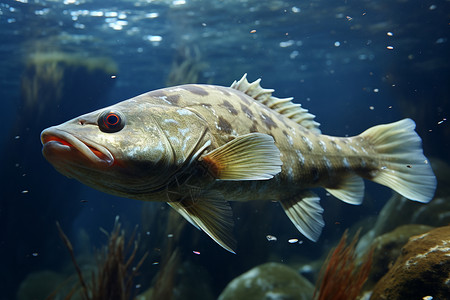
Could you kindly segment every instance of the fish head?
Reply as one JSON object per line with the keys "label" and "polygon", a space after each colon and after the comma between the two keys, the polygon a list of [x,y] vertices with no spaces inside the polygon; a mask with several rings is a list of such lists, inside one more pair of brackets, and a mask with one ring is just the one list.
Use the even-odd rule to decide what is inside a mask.
{"label": "fish head", "polygon": [[195,150],[201,138],[203,125],[198,122],[202,120],[195,114],[187,110],[135,102],[131,99],[78,117],[56,126],[45,129],[41,134],[42,150],[44,157],[61,173],[70,178],[74,178],[87,185],[107,193],[135,199],[145,199],[148,195],[164,189],[168,182],[182,167]]}

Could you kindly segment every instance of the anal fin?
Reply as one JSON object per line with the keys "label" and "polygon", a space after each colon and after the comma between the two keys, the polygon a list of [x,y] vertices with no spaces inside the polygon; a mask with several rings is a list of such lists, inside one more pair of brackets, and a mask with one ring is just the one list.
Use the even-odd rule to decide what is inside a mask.
{"label": "anal fin", "polygon": [[181,215],[191,224],[199,230],[201,230],[201,229],[195,222],[191,217],[186,211],[184,208],[184,206],[179,203],[181,202],[168,202],[169,206],[170,206],[174,209]]}
{"label": "anal fin", "polygon": [[209,153],[201,157],[201,163],[214,178],[224,180],[265,180],[270,179],[277,174],[281,172],[281,168],[282,162],[280,158],[280,151],[275,145],[272,136],[260,133],[251,133],[237,137],[231,141],[215,149]]}
{"label": "anal fin", "polygon": [[315,242],[319,237],[324,226],[324,221],[322,215],[323,209],[320,205],[320,198],[314,193],[310,191],[306,191],[294,198],[287,199],[280,201],[281,204],[286,214],[298,230],[309,239]]}
{"label": "anal fin", "polygon": [[234,225],[231,208],[228,203],[221,194],[206,191],[201,193],[194,198],[184,198],[178,201],[170,202],[168,204],[183,216],[188,221],[196,227],[201,229],[223,248],[230,252],[235,254],[234,248],[235,250],[236,243],[232,235],[233,224]]}
{"label": "anal fin", "polygon": [[327,191],[335,197],[346,203],[355,205],[359,205],[362,203],[364,195],[364,182],[362,178],[355,174],[349,174],[340,182],[337,187],[333,188],[326,188]]}

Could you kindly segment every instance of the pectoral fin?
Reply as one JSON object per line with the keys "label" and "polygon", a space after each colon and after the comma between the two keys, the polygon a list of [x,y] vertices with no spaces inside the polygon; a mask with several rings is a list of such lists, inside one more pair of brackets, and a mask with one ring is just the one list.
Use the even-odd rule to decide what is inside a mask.
{"label": "pectoral fin", "polygon": [[269,135],[260,133],[251,133],[240,136],[212,151],[206,155],[201,157],[201,162],[207,169],[214,178],[224,180],[265,180],[270,179],[281,171],[281,167],[282,163],[280,159],[280,150],[275,146],[273,138]]}
{"label": "pectoral fin", "polygon": [[226,200],[224,200],[221,194],[210,192],[203,192],[194,199],[189,197],[175,202],[169,202],[168,204],[183,216],[187,220],[196,227],[200,228],[222,247],[230,252],[235,254],[234,248],[236,243],[232,235],[233,224],[234,225],[231,208]]}
{"label": "pectoral fin", "polygon": [[301,233],[309,239],[313,241],[317,241],[321,233],[324,223],[322,215],[323,209],[320,205],[320,198],[312,192],[307,191],[294,198],[284,200],[280,202],[285,212],[292,222]]}

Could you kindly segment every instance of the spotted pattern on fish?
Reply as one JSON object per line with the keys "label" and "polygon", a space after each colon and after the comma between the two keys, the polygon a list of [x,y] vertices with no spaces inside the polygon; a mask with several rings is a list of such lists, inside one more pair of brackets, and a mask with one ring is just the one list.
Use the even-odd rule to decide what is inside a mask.
{"label": "spotted pattern on fish", "polygon": [[212,104],[208,103],[201,103],[199,104],[205,108],[210,109],[212,106]]}
{"label": "spotted pattern on fish", "polygon": [[272,130],[274,128],[278,128],[278,125],[274,122],[272,118],[271,118],[267,115],[264,113],[260,113],[262,122],[266,125],[269,130]]}
{"label": "spotted pattern on fish", "polygon": [[[282,115],[275,115],[279,123],[283,125],[282,126],[287,128],[291,128],[292,127],[288,124],[287,123],[283,117]],[[300,131],[303,129],[298,130]]]}
{"label": "spotted pattern on fish", "polygon": [[339,146],[337,142],[333,139],[334,140],[330,140],[330,144],[334,147],[337,152],[341,152],[342,149],[341,146]]}
{"label": "spotted pattern on fish", "polygon": [[351,145],[350,144],[349,148],[353,153],[358,154],[359,153],[357,149]]}
{"label": "spotted pattern on fish", "polygon": [[241,93],[237,93],[237,95],[240,99],[245,105],[250,106],[251,104],[251,99],[248,98],[245,94]]}
{"label": "spotted pattern on fish", "polygon": [[167,96],[166,100],[173,105],[177,105],[178,101],[179,101],[180,97],[179,95],[170,95],[168,96]]}
{"label": "spotted pattern on fish", "polygon": [[221,92],[226,96],[230,96],[231,94],[229,92],[227,88],[219,86],[214,87]]}
{"label": "spotted pattern on fish", "polygon": [[326,152],[327,150],[326,144],[325,141],[319,140],[319,142],[318,142],[320,146],[321,147],[323,152]]}
{"label": "spotted pattern on fish", "polygon": [[[63,160],[54,159],[55,167],[61,172],[99,190],[120,196],[148,201],[173,201],[172,205],[176,206],[189,199],[188,205],[201,205],[209,200],[195,198],[201,193],[235,201],[266,200],[281,201],[283,207],[287,213],[299,214],[304,210],[315,210],[300,217],[307,224],[303,229],[317,235],[321,225],[311,220],[322,213],[316,197],[303,197],[310,188],[324,187],[332,194],[344,201],[352,203],[350,197],[362,198],[361,187],[362,181],[344,182],[357,175],[391,187],[422,202],[430,201],[435,187],[435,179],[418,146],[420,139],[414,132],[414,124],[410,119],[370,129],[355,137],[333,137],[321,134],[314,116],[287,98],[283,99],[272,97],[272,90],[262,89],[258,81],[249,84],[244,77],[229,88],[207,85],[185,85],[149,92],[100,110],[79,117],[44,131],[41,137],[47,159],[51,160],[58,154],[69,154],[76,158],[85,157],[66,166],[61,166]],[[102,113],[112,111],[123,113],[127,124],[118,132],[110,133],[100,129]],[[226,207],[219,207],[209,212],[220,216],[196,224],[204,230],[217,220],[230,221],[219,212]],[[220,177],[219,168],[228,168],[235,164],[239,167],[225,177]],[[405,150],[397,139],[399,131],[401,139],[411,144],[412,151]],[[409,169],[419,171],[420,181],[405,172]],[[257,158],[252,166],[248,163],[242,167],[240,163],[253,156]],[[207,232],[216,241],[231,252],[230,247]],[[79,126],[81,119],[98,126]],[[431,187],[419,186],[422,179]],[[185,217],[189,215],[188,211],[178,210]],[[230,152],[236,155],[222,161]],[[340,194],[334,190],[351,189]],[[66,137],[70,146],[61,143]],[[264,147],[259,147],[255,140],[263,143]],[[397,174],[404,176],[397,183]],[[200,209],[190,213],[200,213],[205,211]],[[101,168],[90,168],[97,163]],[[419,193],[422,188],[428,189],[423,193]],[[211,159],[217,153],[218,160]],[[301,206],[302,201],[311,201]],[[385,145],[383,139],[392,144]],[[308,224],[316,227],[312,231]],[[398,146],[403,152],[396,152]]]}
{"label": "spotted pattern on fish", "polygon": [[320,174],[319,170],[316,165],[314,160],[312,160],[311,163],[310,169],[309,171],[311,175],[311,181],[313,184],[319,182],[320,178]]}
{"label": "spotted pattern on fish", "polygon": [[223,106],[225,106],[228,111],[233,115],[237,116],[238,114],[238,112],[230,102],[226,100],[223,101]]}
{"label": "spotted pattern on fish", "polygon": [[171,124],[178,125],[179,123],[179,122],[173,119],[164,119],[163,122],[166,123],[173,123]]}
{"label": "spotted pattern on fish", "polygon": [[203,96],[208,96],[209,94],[209,92],[204,89],[204,88],[197,85],[184,85],[183,88],[188,91],[196,95]]}
{"label": "spotted pattern on fish", "polygon": [[229,134],[233,131],[233,127],[226,119],[221,116],[218,119],[218,124],[219,130],[223,131],[225,133]]}
{"label": "spotted pattern on fish", "polygon": [[153,97],[158,98],[166,97],[168,95],[163,91],[165,90],[157,90],[155,91],[149,92],[148,95]]}
{"label": "spotted pattern on fish", "polygon": [[260,127],[257,122],[258,121],[254,121],[249,129],[250,134],[251,133],[258,132],[258,127]]}
{"label": "spotted pattern on fish", "polygon": [[351,166],[348,161],[346,157],[344,157],[342,161],[345,168],[349,170],[351,169]]}
{"label": "spotted pattern on fish", "polygon": [[305,158],[300,150],[296,149],[298,150],[295,150],[296,153],[299,160],[298,160],[301,165],[301,166],[305,165]]}
{"label": "spotted pattern on fish", "polygon": [[240,103],[241,109],[249,119],[254,119],[254,115],[250,108],[246,105],[244,103]]}
{"label": "spotted pattern on fish", "polygon": [[312,151],[314,149],[313,144],[309,138],[305,136],[300,137],[302,138],[302,140],[309,151]]}

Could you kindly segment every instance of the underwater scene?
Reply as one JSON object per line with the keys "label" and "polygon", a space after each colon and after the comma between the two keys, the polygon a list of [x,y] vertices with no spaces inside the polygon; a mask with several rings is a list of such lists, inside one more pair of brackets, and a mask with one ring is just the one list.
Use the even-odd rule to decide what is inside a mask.
{"label": "underwater scene", "polygon": [[450,1],[446,0],[381,0],[377,1],[281,0],[0,0],[0,95],[2,102],[0,228],[0,300],[71,299],[205,300],[370,299],[450,299],[450,129],[448,117],[450,94]]}

